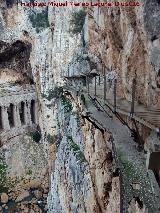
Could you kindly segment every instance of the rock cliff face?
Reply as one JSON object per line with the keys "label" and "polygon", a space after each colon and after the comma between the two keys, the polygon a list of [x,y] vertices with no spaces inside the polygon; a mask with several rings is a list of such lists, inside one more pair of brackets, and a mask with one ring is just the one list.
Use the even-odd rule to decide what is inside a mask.
{"label": "rock cliff face", "polygon": [[5,75],[8,76],[13,76],[16,78],[17,73],[21,76],[15,80],[14,78],[14,81],[26,83],[33,83],[32,76],[31,68],[29,60],[31,49],[31,45],[26,43],[26,44],[21,41],[18,41],[18,40],[12,44],[8,44],[4,42],[1,42],[0,47],[1,45],[0,62],[1,82],[4,77],[4,82],[5,80]]}
{"label": "rock cliff face", "polygon": [[[54,164],[53,173],[51,177],[51,190],[48,197],[49,211],[47,212],[119,212],[120,203],[119,194],[119,178],[112,175],[113,169],[113,161],[110,141],[111,137],[110,133],[103,134],[100,130],[96,129],[94,125],[90,123],[85,119],[83,119],[79,116],[80,111],[76,106],[72,106],[70,102],[62,99],[59,104],[57,114],[58,134],[61,139],[57,141],[56,157]],[[69,107],[67,111],[65,107]]]}
{"label": "rock cliff face", "polygon": [[120,95],[131,101],[131,89],[133,76],[137,78],[137,90],[136,92],[137,100],[141,103],[151,106],[159,107],[159,69],[159,21],[159,2],[155,0],[156,1],[139,1],[141,2],[140,6],[127,8],[128,7],[111,7],[106,9],[102,8],[96,8],[89,10],[89,14],[86,23],[88,30],[87,40],[90,52],[100,58],[108,68],[116,71],[119,77],[118,78],[122,87]]}
{"label": "rock cliff face", "polygon": [[[107,131],[103,133],[87,120],[80,117],[82,110],[82,103],[75,95],[63,93],[60,97],[59,89],[65,82],[64,77],[77,75],[96,70],[102,74],[102,63],[107,68],[107,72],[112,71],[117,73],[119,86],[118,95],[131,101],[132,79],[136,78],[137,82],[136,97],[139,103],[149,106],[154,106],[157,110],[160,106],[159,96],[160,92],[160,51],[159,0],[151,0],[141,1],[140,6],[127,8],[121,7],[112,7],[104,8],[94,7],[85,9],[84,24],[80,32],[74,35],[71,31],[72,25],[72,12],[78,12],[78,7],[66,7],[30,8],[26,9],[20,5],[16,6],[15,1],[8,0],[2,2],[0,6],[0,83],[35,83],[39,102],[38,109],[39,115],[38,122],[42,136],[39,148],[26,136],[11,140],[7,148],[10,154],[3,156],[6,164],[10,164],[9,171],[10,176],[22,176],[27,172],[29,181],[35,176],[43,183],[44,187],[37,186],[39,193],[44,192],[44,200],[48,189],[48,171],[50,185],[48,199],[48,212],[115,212],[119,212],[120,206],[120,183],[119,176],[114,177],[113,151],[111,145],[112,133]],[[37,165],[32,164],[28,159],[31,169],[36,171],[31,175],[30,168],[26,168],[25,158],[17,152],[17,158],[12,161],[14,150],[23,141],[20,152],[28,150],[27,155],[30,159],[30,152]],[[141,209],[135,198],[130,204],[129,212],[146,212],[144,205]],[[21,172],[13,170],[18,160],[22,158]],[[35,211],[42,212],[36,203],[39,198],[31,200]],[[23,193],[9,196],[19,199],[23,197]],[[34,149],[37,149],[39,154],[37,157]],[[29,186],[28,191],[35,187],[33,182],[33,187]],[[22,211],[26,207],[22,202]],[[35,15],[34,10],[40,15]],[[29,141],[26,146],[24,141]],[[41,178],[39,173],[44,173]],[[43,211],[47,210],[46,205]]]}

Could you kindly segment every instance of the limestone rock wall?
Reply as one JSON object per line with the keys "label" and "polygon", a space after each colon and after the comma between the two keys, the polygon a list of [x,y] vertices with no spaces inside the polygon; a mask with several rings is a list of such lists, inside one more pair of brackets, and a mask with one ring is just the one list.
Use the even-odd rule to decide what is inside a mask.
{"label": "limestone rock wall", "polygon": [[[119,198],[120,195],[119,190],[119,178],[112,175],[113,169],[112,160],[112,154],[110,140],[111,136],[109,132],[104,135],[90,123],[88,121],[81,118],[79,112],[79,108],[76,107],[77,103],[72,98],[72,107],[67,112],[63,100],[60,101],[57,113],[57,125],[58,131],[56,140],[52,140],[57,146],[55,155],[53,171],[51,177],[51,183],[48,201],[49,208],[48,212],[115,212],[119,212],[120,201]],[[67,104],[71,103],[67,101]]]}
{"label": "limestone rock wall", "polygon": [[89,53],[96,56],[101,59],[108,69],[113,70],[118,74],[119,81],[122,87],[119,95],[131,101],[131,90],[133,77],[136,77],[137,81],[137,86],[136,97],[139,102],[149,106],[153,106],[159,108],[160,104],[160,100],[158,97],[160,92],[159,87],[159,29],[159,2],[155,0],[152,1],[139,1],[141,6],[133,7],[118,7],[98,8],[96,7],[89,9],[86,21],[86,34],[85,38],[88,45]]}
{"label": "limestone rock wall", "polygon": [[[48,184],[48,167],[47,154],[43,143],[43,139],[41,135],[41,127],[38,126],[41,115],[37,117],[36,125],[31,124],[31,109],[29,104],[32,99],[36,101],[36,115],[40,115],[38,113],[40,109],[39,104],[39,96],[37,99],[37,93],[33,84],[36,82],[36,89],[38,88],[38,82],[35,74],[35,70],[31,59],[36,62],[36,58],[32,54],[36,40],[39,35],[33,27],[29,17],[29,11],[24,8],[17,6],[16,1],[0,1],[0,44],[1,48],[0,53],[0,73],[1,107],[1,116],[6,115],[5,119],[2,116],[3,121],[8,121],[7,108],[10,103],[14,104],[16,110],[14,114],[16,127],[8,128],[7,132],[3,125],[1,132],[1,139],[5,140],[5,144],[1,144],[0,153],[0,194],[5,192],[8,199],[4,204],[2,197],[2,195],[0,201],[0,212],[5,211],[6,208],[10,212],[20,211],[21,212],[28,212],[32,211],[43,212],[47,212],[47,195],[49,187]],[[23,102],[26,104],[24,118],[27,125],[21,125],[19,114],[19,104]],[[40,199],[41,206],[37,206]],[[29,198],[28,203],[24,200]],[[29,201],[31,205],[27,206]],[[34,126],[34,129],[29,127]]]}

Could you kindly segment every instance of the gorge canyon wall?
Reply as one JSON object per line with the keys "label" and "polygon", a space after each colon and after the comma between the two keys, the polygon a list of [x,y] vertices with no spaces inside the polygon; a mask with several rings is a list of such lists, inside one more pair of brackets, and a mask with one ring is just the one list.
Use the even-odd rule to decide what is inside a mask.
{"label": "gorge canyon wall", "polygon": [[[82,116],[88,110],[85,104],[92,105],[89,99],[85,99],[86,103],[73,92],[66,90],[67,81],[65,77],[79,76],[91,72],[96,72],[103,75],[103,66],[107,73],[112,72],[117,76],[118,84],[118,96],[131,101],[133,77],[137,80],[136,101],[144,106],[153,108],[158,111],[160,107],[160,62],[160,4],[158,0],[152,0],[139,1],[141,6],[131,7],[86,7],[79,18],[82,22],[81,32],[73,33],[73,16],[81,9],[77,7],[24,7],[12,0],[0,2],[0,77],[1,93],[5,91],[8,86],[17,92],[17,85],[21,85],[25,89],[27,85],[34,88],[36,95],[36,108],[37,122],[36,131],[29,129],[1,144],[0,164],[5,175],[2,179],[2,186],[5,181],[9,183],[0,192],[8,194],[9,200],[18,200],[14,207],[8,207],[10,211],[59,213],[64,212],[85,212],[90,213],[109,212],[120,212],[121,195],[120,176],[114,174],[114,157],[112,143],[114,136],[109,130],[103,131]],[[140,125],[140,134],[143,134],[146,152],[150,153],[155,149],[154,143],[159,151],[160,147],[156,132]],[[127,205],[127,212],[149,212],[147,209],[148,201],[142,205],[135,197]],[[74,84],[81,89],[85,89],[78,81]],[[35,137],[35,132],[42,137],[36,142]],[[1,211],[5,209],[7,204],[1,202]],[[29,204],[24,201],[25,197],[29,197]],[[151,212],[158,212],[157,208]]]}

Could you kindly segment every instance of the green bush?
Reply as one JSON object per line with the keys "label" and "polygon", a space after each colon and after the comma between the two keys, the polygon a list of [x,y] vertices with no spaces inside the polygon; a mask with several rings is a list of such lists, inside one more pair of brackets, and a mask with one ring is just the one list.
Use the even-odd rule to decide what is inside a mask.
{"label": "green bush", "polygon": [[32,175],[32,170],[30,169],[25,173],[28,175]]}
{"label": "green bush", "polygon": [[67,113],[71,112],[73,108],[72,105],[71,101],[70,100],[65,97],[67,96],[61,95],[61,101],[64,106],[64,111]]}
{"label": "green bush", "polygon": [[38,33],[43,29],[49,27],[48,14],[48,10],[44,10],[40,13],[37,13],[33,12],[35,13],[32,12],[29,16],[29,18],[32,24],[33,28],[36,28],[37,33]]}
{"label": "green bush", "polygon": [[48,134],[47,136],[47,140],[49,144],[52,144],[54,141],[54,137],[52,135]]}
{"label": "green bush", "polygon": [[73,151],[73,152],[76,156],[77,160],[81,161],[82,162],[87,162],[87,161],[83,153],[80,149],[80,148],[73,140],[72,136],[67,136],[67,139],[69,143],[70,147]]}
{"label": "green bush", "polygon": [[6,168],[7,168],[6,164],[2,161],[0,161],[0,185],[6,181]]}
{"label": "green bush", "polygon": [[46,95],[42,94],[42,98],[43,97],[50,101],[51,100],[54,98],[58,98],[62,95],[63,91],[63,87],[55,87],[54,90],[49,90],[49,91],[48,95]]}
{"label": "green bush", "polygon": [[40,141],[41,137],[41,135],[39,131],[34,131],[36,132],[32,132],[31,135],[32,140],[38,143]]}
{"label": "green bush", "polygon": [[71,22],[70,20],[71,25],[71,29],[70,30],[72,34],[77,34],[81,32],[85,21],[85,18],[86,14],[84,9],[79,10],[78,12],[74,12],[72,15]]}

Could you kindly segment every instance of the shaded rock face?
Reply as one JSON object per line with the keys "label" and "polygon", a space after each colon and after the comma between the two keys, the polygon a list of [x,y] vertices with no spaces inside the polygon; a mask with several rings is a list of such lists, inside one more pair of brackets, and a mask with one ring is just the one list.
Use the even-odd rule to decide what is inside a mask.
{"label": "shaded rock face", "polygon": [[145,29],[147,33],[150,37],[150,38],[152,41],[159,38],[160,34],[160,1],[158,0],[151,0],[153,1],[146,0],[144,6],[144,17]]}
{"label": "shaded rock face", "polygon": [[[32,75],[31,66],[29,61],[31,49],[31,44],[22,42],[23,41],[18,40],[11,44],[1,41],[0,42],[0,49],[1,47],[0,54],[0,72],[3,72],[4,68],[5,69],[13,70],[13,72],[17,72],[17,74],[21,74],[21,79],[20,81],[27,83],[33,83],[33,79]],[[11,73],[12,75],[12,72]]]}
{"label": "shaded rock face", "polygon": [[[160,88],[159,81],[160,59],[160,4],[159,0],[156,0],[152,1],[146,1],[144,5],[144,24],[147,36],[151,42],[150,53],[150,59],[151,63],[155,70],[156,81],[154,85],[152,85],[152,88],[155,90]],[[155,100],[154,101],[155,103]]]}

